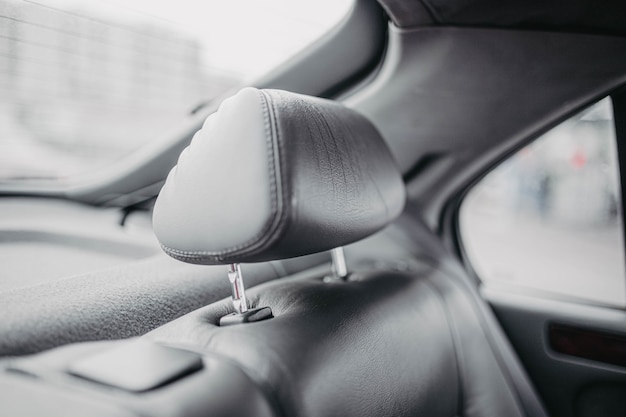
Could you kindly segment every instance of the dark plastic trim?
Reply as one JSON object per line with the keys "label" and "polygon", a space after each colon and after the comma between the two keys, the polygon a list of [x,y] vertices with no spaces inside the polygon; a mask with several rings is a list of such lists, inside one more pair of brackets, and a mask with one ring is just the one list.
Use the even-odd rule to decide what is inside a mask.
{"label": "dark plastic trim", "polygon": [[554,352],[566,355],[605,363],[619,366],[626,367],[626,335],[604,332],[555,323],[548,324],[548,334],[549,346]]}

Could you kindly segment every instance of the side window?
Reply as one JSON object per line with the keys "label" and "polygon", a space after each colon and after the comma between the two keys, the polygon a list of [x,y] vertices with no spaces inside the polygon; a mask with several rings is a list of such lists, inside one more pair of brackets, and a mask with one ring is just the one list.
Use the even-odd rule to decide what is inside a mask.
{"label": "side window", "polygon": [[623,235],[619,169],[611,98],[606,98],[557,126],[528,146],[522,149],[483,178],[466,196],[460,210],[460,229],[462,241],[469,260],[478,275],[487,286],[494,284],[516,286],[613,306],[626,307],[626,265]]}

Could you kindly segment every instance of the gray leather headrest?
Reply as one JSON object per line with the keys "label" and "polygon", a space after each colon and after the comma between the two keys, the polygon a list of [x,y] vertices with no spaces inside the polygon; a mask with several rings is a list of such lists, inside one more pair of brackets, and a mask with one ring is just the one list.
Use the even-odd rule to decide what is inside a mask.
{"label": "gray leather headrest", "polygon": [[218,111],[210,116],[181,155],[161,191],[154,208],[153,221],[154,230],[165,252],[176,259],[196,264],[217,264],[239,262],[257,262],[293,257],[327,250],[359,240],[379,230],[401,213],[405,199],[405,188],[394,159],[377,130],[366,118],[336,102],[277,90],[261,90],[246,88],[222,103]]}

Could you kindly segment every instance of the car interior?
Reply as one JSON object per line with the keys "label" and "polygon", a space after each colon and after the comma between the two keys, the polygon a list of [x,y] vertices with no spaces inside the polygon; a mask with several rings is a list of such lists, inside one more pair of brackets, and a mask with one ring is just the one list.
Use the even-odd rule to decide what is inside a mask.
{"label": "car interior", "polygon": [[56,182],[0,180],[0,414],[8,416],[254,416],[611,417],[626,416],[626,266],[623,217],[626,156],[626,16],[620,1],[354,0],[347,15],[320,39],[265,75],[205,103],[177,125],[136,152],[97,172]]}

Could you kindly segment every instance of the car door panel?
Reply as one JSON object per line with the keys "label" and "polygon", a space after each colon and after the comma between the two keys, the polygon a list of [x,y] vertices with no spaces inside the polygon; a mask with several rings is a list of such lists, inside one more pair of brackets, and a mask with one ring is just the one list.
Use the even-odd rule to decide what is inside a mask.
{"label": "car door panel", "polygon": [[626,367],[564,354],[555,351],[550,343],[550,325],[565,325],[578,329],[589,329],[615,335],[621,338],[626,337],[626,313],[622,310],[541,298],[532,295],[516,294],[509,291],[485,287],[481,292],[493,308],[505,332],[510,339],[552,415],[556,417],[604,417],[622,415],[626,407]]}

